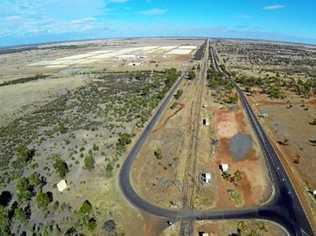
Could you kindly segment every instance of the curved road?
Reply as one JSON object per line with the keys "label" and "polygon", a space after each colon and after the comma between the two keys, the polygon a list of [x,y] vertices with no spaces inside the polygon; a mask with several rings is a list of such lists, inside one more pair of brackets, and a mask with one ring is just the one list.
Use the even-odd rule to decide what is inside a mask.
{"label": "curved road", "polygon": [[[166,209],[152,204],[141,197],[137,194],[132,185],[130,178],[130,172],[133,162],[136,158],[141,148],[144,144],[170,101],[174,93],[178,87],[183,78],[183,74],[175,83],[161,103],[159,107],[128,154],[126,160],[123,164],[119,176],[119,184],[123,193],[127,199],[133,206],[151,214],[165,218],[173,222],[180,220],[198,220],[243,219],[263,219],[275,222],[281,225],[287,230],[290,235],[305,236],[313,236],[312,230],[305,214],[292,185],[282,165],[267,136],[258,121],[245,96],[236,83],[235,85],[239,94],[242,105],[257,136],[263,152],[266,158],[267,162],[274,185],[276,191],[273,199],[265,205],[258,208],[215,211],[176,210]],[[226,79],[230,79],[229,75],[222,71],[217,62],[217,56],[213,47],[211,51],[214,69],[224,74]],[[208,58],[203,59],[208,61]]]}

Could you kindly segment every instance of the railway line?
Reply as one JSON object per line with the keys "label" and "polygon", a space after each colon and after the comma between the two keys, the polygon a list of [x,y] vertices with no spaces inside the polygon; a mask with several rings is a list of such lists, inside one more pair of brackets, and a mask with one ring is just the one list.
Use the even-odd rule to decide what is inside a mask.
{"label": "railway line", "polygon": [[[275,151],[263,129],[257,119],[243,92],[236,83],[234,83],[244,110],[258,139],[267,162],[275,190],[272,200],[257,208],[251,208],[224,210],[197,211],[192,208],[175,210],[162,208],[153,204],[139,196],[132,185],[130,178],[130,173],[133,162],[137,157],[138,153],[159,120],[184,76],[177,80],[177,81],[163,100],[155,113],[130,151],[125,161],[122,166],[119,176],[119,184],[124,195],[131,204],[135,207],[156,216],[164,217],[169,222],[175,222],[180,221],[184,222],[182,232],[188,234],[192,233],[192,222],[197,220],[250,219],[261,219],[275,222],[285,229],[290,235],[301,236],[312,236],[313,234],[311,227],[292,185]],[[221,69],[218,63],[218,57],[213,47],[210,49],[212,63],[215,70],[223,74],[223,79],[231,79],[229,75]],[[198,127],[196,127],[193,136],[198,132]]]}

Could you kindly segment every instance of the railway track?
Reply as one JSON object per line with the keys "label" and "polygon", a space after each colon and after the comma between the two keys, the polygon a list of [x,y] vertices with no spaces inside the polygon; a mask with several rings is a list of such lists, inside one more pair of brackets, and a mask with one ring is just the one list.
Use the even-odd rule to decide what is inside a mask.
{"label": "railway track", "polygon": [[[191,108],[191,116],[190,120],[191,128],[191,135],[189,151],[186,162],[185,175],[183,182],[184,189],[183,196],[183,209],[188,210],[194,209],[194,203],[193,199],[194,197],[195,187],[197,179],[196,172],[196,167],[198,147],[198,141],[199,133],[201,122],[201,114],[202,100],[206,84],[206,80],[209,57],[208,50],[208,42],[206,42],[204,56],[199,74],[193,83],[196,83],[196,89],[193,102]],[[191,235],[193,231],[193,225],[192,221],[181,221],[180,231],[180,235]]]}
{"label": "railway track", "polygon": [[[166,222],[173,223],[181,220],[185,225],[182,232],[185,236],[192,234],[193,230],[192,222],[198,220],[225,220],[259,219],[274,222],[287,231],[289,235],[298,236],[310,236],[314,235],[309,222],[292,185],[281,163],[268,138],[256,117],[244,94],[235,82],[235,85],[237,90],[243,107],[248,117],[252,127],[258,139],[267,162],[271,173],[272,180],[276,190],[272,199],[263,205],[255,208],[234,209],[224,210],[198,211],[191,209],[166,209],[153,204],[139,196],[132,185],[130,177],[130,173],[133,162],[136,158],[141,148],[145,143],[149,135],[153,130],[170,101],[174,93],[178,87],[183,78],[179,78],[161,103],[157,110],[128,154],[126,159],[121,168],[119,176],[119,184],[124,195],[131,204],[137,208],[148,213],[164,218]],[[228,74],[219,67],[218,62],[218,57],[212,47],[211,54],[214,68],[220,72],[222,72],[226,79],[231,79]]]}

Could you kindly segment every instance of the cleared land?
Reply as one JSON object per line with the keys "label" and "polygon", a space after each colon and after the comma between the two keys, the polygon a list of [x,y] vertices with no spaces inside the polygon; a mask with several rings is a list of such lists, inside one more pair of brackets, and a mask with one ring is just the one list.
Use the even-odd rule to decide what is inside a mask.
{"label": "cleared land", "polygon": [[[201,78],[199,66],[196,66],[196,78],[192,80],[185,80],[181,85],[172,102],[141,152],[139,158],[135,161],[132,174],[134,186],[139,194],[146,199],[162,207],[182,209],[187,206],[186,201],[190,202],[190,206],[199,210],[224,209],[259,206],[269,200],[272,192],[271,185],[265,163],[258,144],[250,128],[231,85],[221,82],[221,79],[210,67],[207,78]],[[206,184],[201,180],[202,173],[211,173],[211,182]],[[228,164],[229,170],[223,171],[219,168],[221,164]],[[198,117],[196,111],[200,113]]]}
{"label": "cleared land", "polygon": [[226,68],[243,88],[261,120],[264,126],[267,130],[294,184],[306,211],[315,228],[316,222],[316,198],[312,195],[312,191],[316,189],[316,174],[315,170],[316,166],[315,145],[314,143],[316,131],[316,109],[315,105],[316,85],[316,50],[314,46],[301,45],[279,44],[243,41],[244,42],[232,41],[221,41],[217,46],[221,59],[225,63]]}
{"label": "cleared land", "polygon": [[[216,236],[214,235],[223,236],[232,235],[236,234],[245,235],[251,235],[274,236],[284,236],[288,235],[280,227],[270,222],[260,221],[255,220],[251,221],[201,221],[194,224],[194,235],[202,235],[202,233],[206,233],[211,236]],[[179,235],[180,229],[180,225],[176,223],[175,225],[165,230],[161,235],[164,236],[175,236]]]}
{"label": "cleared land", "polygon": [[[173,66],[180,70],[191,64],[190,60],[195,50],[191,48],[188,55],[180,55],[164,60],[164,67],[142,58],[138,55],[131,59],[112,57],[80,64],[81,56],[96,51],[107,51],[114,47],[118,51],[136,47],[138,43],[140,48],[148,48],[149,42],[134,41],[103,42],[75,45],[56,45],[35,50],[0,55],[2,74],[0,80],[0,99],[1,103],[0,114],[0,155],[1,173],[0,184],[1,190],[0,215],[1,235],[38,233],[44,235],[72,235],[82,233],[89,235],[140,235],[156,231],[155,221],[131,208],[122,196],[117,184],[117,175],[126,152],[146,123],[153,111],[180,74]],[[202,42],[197,41],[157,40],[158,48],[173,45],[177,47],[188,45],[197,48]],[[43,64],[42,61],[63,62],[71,60],[75,63],[52,68]],[[57,184],[64,179],[68,187],[62,192],[58,191]],[[157,53],[150,59],[161,58],[165,52]],[[135,66],[127,63],[139,63],[139,60],[146,60]],[[126,66],[120,66],[124,62]]]}
{"label": "cleared land", "polygon": [[[150,202],[164,207],[181,209],[185,206],[201,210],[241,208],[259,206],[271,197],[271,185],[262,155],[232,86],[226,83],[208,66],[207,78],[203,77],[201,62],[203,54],[203,40],[161,39],[105,40],[40,46],[39,49],[0,55],[0,154],[0,235],[31,233],[46,235],[158,235],[169,226],[165,219],[149,215],[130,206],[122,196],[117,183],[118,172],[129,149],[163,97],[182,71],[189,71],[188,76],[182,83],[134,165],[132,175],[133,184],[140,195]],[[236,231],[241,225],[245,233],[256,232],[271,235],[278,231],[275,226],[265,223],[235,221],[231,222],[203,222],[194,224],[196,233],[202,230],[223,235]],[[207,185],[201,178],[203,173],[211,173],[211,181]],[[66,181],[66,190],[59,191],[61,179]],[[228,164],[229,169],[225,171],[220,170],[219,164]],[[169,228],[171,232],[180,228],[180,222]]]}

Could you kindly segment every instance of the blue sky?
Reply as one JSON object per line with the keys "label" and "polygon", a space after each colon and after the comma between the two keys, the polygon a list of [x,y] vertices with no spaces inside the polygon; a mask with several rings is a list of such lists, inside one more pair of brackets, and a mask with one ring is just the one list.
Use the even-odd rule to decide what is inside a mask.
{"label": "blue sky", "polygon": [[312,43],[316,43],[316,0],[281,0],[277,1],[265,0],[130,0],[0,0],[0,46],[14,45],[55,41],[115,37],[154,36],[200,36],[223,37],[254,38]]}

